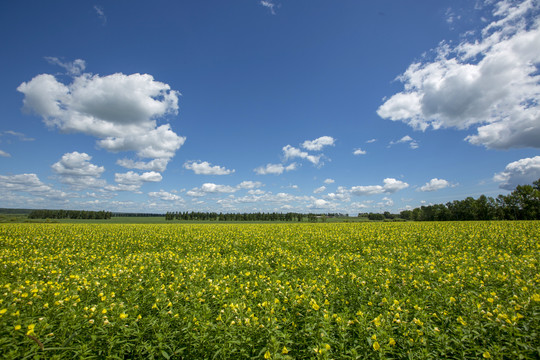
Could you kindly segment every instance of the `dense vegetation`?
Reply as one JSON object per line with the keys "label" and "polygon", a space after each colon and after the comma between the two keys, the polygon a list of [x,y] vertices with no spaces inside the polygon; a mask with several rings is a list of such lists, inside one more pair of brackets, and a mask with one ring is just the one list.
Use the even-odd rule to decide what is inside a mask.
{"label": "dense vegetation", "polygon": [[91,211],[69,210],[32,210],[28,215],[28,219],[110,219],[112,214],[111,212],[105,211]]}
{"label": "dense vegetation", "polygon": [[289,212],[289,213],[238,213],[227,213],[205,212],[189,212],[167,212],[165,216],[165,220],[187,220],[210,221],[279,221],[283,222],[288,221],[300,222],[305,221],[314,222],[323,217],[346,217],[349,215],[331,213],[327,214],[315,214],[311,213],[307,214]]}
{"label": "dense vegetation", "polygon": [[0,358],[19,359],[125,358],[218,359],[357,359],[380,358],[403,359],[538,359],[540,355],[540,222],[431,222],[320,224],[104,225],[29,224],[0,224]]}
{"label": "dense vegetation", "polygon": [[439,221],[488,220],[540,220],[540,178],[531,185],[518,185],[514,191],[507,195],[499,195],[497,198],[487,197],[483,195],[476,199],[469,197],[463,200],[456,200],[445,204],[440,204],[425,206],[411,210],[402,211],[400,215],[402,219],[418,221]]}

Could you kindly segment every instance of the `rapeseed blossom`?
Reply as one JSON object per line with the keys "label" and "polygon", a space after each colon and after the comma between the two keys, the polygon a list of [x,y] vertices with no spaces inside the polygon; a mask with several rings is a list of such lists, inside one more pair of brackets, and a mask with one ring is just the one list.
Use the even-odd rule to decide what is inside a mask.
{"label": "rapeseed blossom", "polygon": [[[534,315],[540,301],[539,272],[538,222],[450,223],[288,224],[142,225],[0,224],[0,328],[11,329],[2,340],[12,352],[8,357],[22,358],[41,341],[51,357],[72,358],[84,353],[97,358],[104,357],[102,342],[112,340],[110,357],[237,358],[247,355],[269,358],[352,358],[375,351],[382,357],[404,357],[405,351],[413,357],[422,358],[425,350],[437,344],[439,358],[459,358],[452,344],[459,340],[461,348],[487,359],[507,356],[498,349],[532,358],[535,354],[518,343],[540,345],[530,334],[538,331]],[[479,351],[477,341],[456,335],[483,328],[489,330],[490,336],[481,341],[486,350]],[[173,349],[162,344],[191,344]],[[519,343],[508,333],[521,337]]]}

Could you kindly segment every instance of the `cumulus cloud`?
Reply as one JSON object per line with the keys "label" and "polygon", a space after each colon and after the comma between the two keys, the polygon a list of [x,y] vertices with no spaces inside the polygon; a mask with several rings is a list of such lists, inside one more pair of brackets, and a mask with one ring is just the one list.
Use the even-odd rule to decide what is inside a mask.
{"label": "cumulus cloud", "polygon": [[2,150],[0,150],[0,156],[3,157],[10,157],[12,156],[8,153]]}
{"label": "cumulus cloud", "polygon": [[346,202],[350,201],[350,195],[351,191],[346,188],[341,186],[336,190],[336,192],[329,193],[324,197],[330,200],[336,200]]}
{"label": "cumulus cloud", "polygon": [[10,196],[13,192],[26,193],[38,197],[55,200],[60,200],[67,199],[68,194],[64,192],[55,189],[49,185],[43,183],[36,174],[31,173],[29,174],[5,175],[0,175],[0,193],[5,197]]}
{"label": "cumulus cloud", "polygon": [[52,165],[52,169],[58,174],[62,175],[79,176],[90,176],[94,177],[99,176],[104,172],[105,168],[103,166],[99,166],[89,163],[92,157],[86,153],[81,153],[75,151],[75,152],[69,153],[65,153],[59,161]]}
{"label": "cumulus cloud", "polygon": [[231,174],[235,172],[235,170],[230,170],[223,167],[217,165],[213,167],[209,162],[203,161],[205,162],[189,161],[184,163],[183,167],[189,170],[193,170],[195,174],[210,175],[227,175]]}
{"label": "cumulus cloud", "polygon": [[150,192],[147,194],[151,197],[152,197],[160,199],[164,201],[181,201],[182,199],[181,197],[175,194],[161,190],[158,192]]}
{"label": "cumulus cloud", "polygon": [[326,187],[324,186],[322,186],[318,188],[313,191],[313,193],[321,193],[325,191],[326,189]]}
{"label": "cumulus cloud", "polygon": [[217,193],[227,193],[229,194],[234,193],[239,190],[249,190],[248,194],[257,195],[264,194],[264,191],[258,190],[254,190],[264,185],[260,182],[256,181],[244,181],[236,186],[223,185],[211,183],[205,183],[199,188],[194,188],[185,193],[187,195],[193,197],[200,197],[204,196],[208,194]]}
{"label": "cumulus cloud", "polygon": [[328,207],[330,204],[329,202],[323,199],[315,199],[312,204],[311,208],[318,209],[320,209]]}
{"label": "cumulus cloud", "polygon": [[353,152],[353,155],[362,155],[366,154],[366,151],[361,149],[362,148],[357,148],[359,149],[355,149]]}
{"label": "cumulus cloud", "polygon": [[98,138],[97,145],[111,152],[134,151],[140,158],[161,159],[159,164],[154,163],[146,164],[122,159],[120,163],[133,168],[158,170],[164,168],[163,164],[169,161],[185,141],[185,137],[178,136],[167,123],[158,126],[157,120],[171,114],[177,114],[179,92],[170,89],[169,85],[154,80],[153,76],[146,74],[137,74],[127,75],[120,73],[104,76],[84,73],[74,77],[72,83],[67,85],[58,81],[53,75],[47,74],[38,75],[28,82],[23,83],[16,89],[24,94],[24,107],[40,115],[48,126],[67,133],[81,133],[93,136]]}
{"label": "cumulus cloud", "polygon": [[64,154],[60,160],[52,165],[51,167],[54,172],[59,175],[61,182],[70,186],[75,189],[82,189],[91,187],[100,188],[107,186],[106,181],[99,178],[106,169],[102,166],[98,166],[89,162],[93,158],[86,153],[80,153],[75,151],[75,152]]}
{"label": "cumulus cloud", "polygon": [[130,159],[122,158],[124,159],[119,159],[115,162],[121,166],[130,169],[136,169],[141,170],[161,172],[165,171],[169,160],[167,159],[155,159],[147,162],[141,161],[135,161]]}
{"label": "cumulus cloud", "polygon": [[531,158],[524,158],[508,164],[502,172],[495,174],[494,181],[499,182],[500,183],[499,187],[507,190],[514,190],[517,185],[531,184],[540,178],[540,156],[536,156]]}
{"label": "cumulus cloud", "polygon": [[160,182],[162,179],[162,175],[158,172],[151,171],[140,174],[132,171],[129,171],[125,173],[115,173],[115,182],[119,185],[113,186],[114,185],[109,185],[104,189],[112,191],[130,191],[139,192],[140,187],[145,183],[152,182]]}
{"label": "cumulus cloud", "polygon": [[243,181],[236,187],[240,189],[245,189],[249,190],[258,188],[263,186],[263,184],[261,182],[257,181]]}
{"label": "cumulus cloud", "polygon": [[407,188],[409,184],[393,178],[385,178],[383,181],[383,185],[353,186],[350,190],[351,193],[358,196],[371,195],[381,194],[386,193],[394,193],[400,190]]}
{"label": "cumulus cloud", "polygon": [[204,196],[211,193],[234,193],[240,188],[227,185],[223,185],[211,183],[205,183],[199,188],[194,188],[185,194],[192,197],[199,197]]}
{"label": "cumulus cloud", "polygon": [[311,141],[307,140],[302,144],[302,147],[308,150],[315,151],[320,151],[325,146],[333,146],[335,142],[335,138],[328,136],[323,136]]}
{"label": "cumulus cloud", "polygon": [[335,182],[335,180],[330,178],[328,178],[324,180],[324,183],[327,184],[331,184]]}
{"label": "cumulus cloud", "polygon": [[296,158],[300,158],[305,159],[316,165],[318,164],[321,157],[319,154],[319,156],[311,155],[306,152],[302,151],[301,150],[290,145],[286,145],[282,150],[283,150],[284,156],[287,161],[287,159]]}
{"label": "cumulus cloud", "polygon": [[285,166],[281,164],[267,164],[266,166],[262,166],[255,169],[254,170],[257,174],[261,175],[265,175],[270,174],[279,175],[283,173],[285,171],[291,171],[296,169],[296,163],[292,163],[291,165]]}
{"label": "cumulus cloud", "polygon": [[418,142],[408,135],[406,135],[399,140],[390,142],[390,145],[393,145],[401,143],[408,143],[411,149],[417,149],[419,146]]}
{"label": "cumulus cloud", "polygon": [[427,182],[426,184],[419,188],[419,191],[426,192],[430,192],[442,189],[450,186],[450,184],[447,180],[435,178],[434,178]]}
{"label": "cumulus cloud", "polygon": [[435,50],[436,58],[412,64],[398,79],[404,84],[404,90],[387,99],[377,110],[378,115],[385,119],[404,122],[416,129],[441,128],[476,129],[477,133],[465,138],[470,143],[496,149],[528,147],[540,148],[540,76],[538,72],[540,60],[540,4],[536,1],[504,1],[495,3],[493,14],[494,19],[484,27],[479,38],[472,41],[465,40],[454,46],[443,43]]}

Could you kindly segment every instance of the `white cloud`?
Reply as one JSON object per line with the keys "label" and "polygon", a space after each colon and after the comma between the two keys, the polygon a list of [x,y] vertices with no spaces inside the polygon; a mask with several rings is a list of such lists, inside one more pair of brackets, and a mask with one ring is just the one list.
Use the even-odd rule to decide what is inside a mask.
{"label": "white cloud", "polygon": [[28,193],[34,196],[55,200],[62,200],[67,198],[68,194],[62,191],[56,190],[49,185],[43,184],[36,174],[30,174],[4,175],[0,175],[0,194],[4,197],[10,196],[14,192]]}
{"label": "white cloud", "polygon": [[265,175],[270,174],[279,175],[283,173],[285,171],[291,171],[296,169],[296,163],[292,163],[291,165],[285,166],[281,164],[267,164],[266,166],[262,166],[255,169],[254,170],[257,174],[261,175]]}
{"label": "white cloud", "polygon": [[400,190],[407,188],[409,184],[393,178],[385,178],[383,181],[384,185],[355,186],[350,189],[351,193],[358,196],[371,195],[387,193],[394,193]]}
{"label": "white cloud", "polygon": [[357,148],[359,149],[355,149],[353,152],[353,155],[362,155],[366,154],[366,151],[361,149],[362,148]]}
{"label": "white cloud", "polygon": [[237,188],[231,186],[225,185],[220,185],[212,183],[204,183],[201,188],[202,191],[206,193],[232,193],[237,191]]}
{"label": "white cloud", "polygon": [[75,76],[77,76],[84,72],[86,65],[85,61],[81,59],[77,59],[72,62],[63,62],[59,59],[56,57],[45,57],[45,60],[51,64],[57,65],[65,69],[68,75]]}
{"label": "white cloud", "polygon": [[322,186],[318,188],[313,191],[313,193],[321,193],[325,191],[326,189],[326,187],[324,186]]}
{"label": "white cloud", "polygon": [[30,138],[25,135],[25,134],[19,132],[11,131],[13,130],[9,130],[4,132],[4,133],[7,134],[14,136],[18,138],[22,141],[32,141],[36,140],[34,138]]}
{"label": "white cloud", "polygon": [[172,193],[164,191],[165,190],[161,190],[158,192],[149,192],[148,195],[152,197],[158,198],[164,201],[181,201],[182,199],[181,197]]}
{"label": "white cloud", "polygon": [[329,206],[330,204],[329,202],[323,199],[317,199],[313,201],[312,208],[319,209],[325,208]]}
{"label": "white cloud", "polygon": [[429,192],[439,190],[450,186],[450,184],[447,180],[435,178],[434,178],[427,182],[426,184],[419,188],[419,191],[425,192]]}
{"label": "white cloud", "polygon": [[112,191],[133,191],[137,192],[144,183],[151,182],[159,182],[162,180],[162,176],[160,173],[152,171],[140,174],[132,171],[128,171],[127,173],[115,173],[115,180],[118,185],[116,186],[107,185],[106,189]]}
{"label": "white cloud", "polygon": [[211,193],[233,193],[238,190],[240,185],[236,187],[234,187],[227,185],[223,185],[211,183],[205,183],[199,188],[194,188],[185,194],[192,197],[199,197],[204,196]]}
{"label": "white cloud", "polygon": [[337,200],[341,201],[346,202],[350,201],[350,191],[344,187],[340,186],[335,193],[329,193],[324,197],[331,200]]}
{"label": "white cloud", "polygon": [[286,146],[282,148],[284,154],[285,160],[298,157],[309,161],[315,165],[317,165],[319,162],[321,156],[317,156],[308,154],[307,152],[301,151],[301,150],[290,145],[286,145]]}
{"label": "white cloud", "polygon": [[328,136],[323,136],[311,141],[307,140],[302,144],[302,147],[308,150],[315,151],[320,151],[325,146],[333,146],[335,142],[335,138]]}
{"label": "white cloud", "polygon": [[395,141],[391,141],[390,144],[391,145],[402,143],[408,143],[411,149],[416,149],[419,147],[418,142],[408,135],[406,135],[399,140]]}
{"label": "white cloud", "polygon": [[[106,76],[93,75],[85,73],[75,77],[72,83],[66,85],[58,81],[53,75],[43,74],[34,77],[31,81],[23,83],[16,89],[24,94],[24,107],[35,112],[43,117],[43,121],[49,126],[65,132],[81,133],[97,137],[99,146],[111,152],[134,151],[141,158],[161,159],[161,164],[152,169],[164,169],[163,162],[168,162],[185,142],[185,138],[172,131],[169,124],[157,125],[156,120],[170,114],[177,114],[179,92],[170,89],[169,85],[154,80],[152,76],[147,74],[138,74],[126,75],[119,73]],[[128,163],[125,159],[120,162],[135,168],[151,168],[139,162]]]}
{"label": "white cloud", "polygon": [[130,169],[136,169],[141,170],[161,172],[165,171],[169,160],[167,159],[155,159],[147,162],[141,161],[135,161],[130,159],[122,158],[124,159],[119,159],[115,162],[121,166]]}
{"label": "white cloud", "polygon": [[275,4],[272,0],[261,0],[259,3],[263,6],[269,9],[272,15],[276,15],[275,10],[276,5]]}
{"label": "white cloud", "polygon": [[497,173],[494,177],[494,181],[499,182],[500,183],[499,187],[507,190],[514,190],[517,185],[523,185],[530,184],[540,178],[540,156],[536,156],[532,158],[524,158],[508,164],[503,172]]}
{"label": "white cloud", "polygon": [[81,153],[74,151],[76,152],[68,153],[64,154],[60,160],[51,166],[52,168],[57,174],[62,175],[77,176],[84,177],[88,176],[93,177],[98,177],[104,172],[105,168],[103,166],[99,166],[89,163],[92,157],[85,153]]}
{"label": "white cloud", "polygon": [[335,180],[330,178],[328,178],[324,180],[324,183],[327,184],[331,184],[335,182]]}
{"label": "white cloud", "polygon": [[261,182],[257,181],[243,181],[236,187],[239,189],[246,189],[250,190],[251,189],[255,189],[260,187],[264,185]]}
{"label": "white cloud", "polygon": [[383,197],[382,200],[382,202],[378,203],[379,206],[384,207],[390,207],[394,205],[394,203],[392,199],[387,197]]}
{"label": "white cloud", "polygon": [[99,18],[102,22],[102,25],[105,25],[107,21],[107,18],[104,12],[103,7],[95,5],[94,8],[95,11]]}
{"label": "white cloud", "polygon": [[373,143],[377,141],[378,140],[374,138],[372,139],[371,139],[365,142],[368,143]]}
{"label": "white cloud", "polygon": [[382,118],[404,122],[416,129],[426,130],[430,125],[433,129],[452,128],[465,129],[474,126],[478,132],[465,138],[470,143],[496,149],[527,147],[540,147],[540,78],[537,71],[540,60],[540,19],[538,15],[540,6],[537,1],[524,0],[516,2],[500,1],[495,4],[494,20],[483,28],[481,38],[471,41],[464,41],[454,46],[443,43],[436,51],[436,59],[412,64],[399,78],[404,84],[404,91],[394,95],[380,106],[377,112]]}
{"label": "white cloud", "polygon": [[210,175],[227,175],[231,174],[235,172],[235,170],[230,170],[223,167],[217,165],[213,166],[208,162],[204,161],[204,162],[189,161],[183,164],[184,168],[189,170],[193,170],[195,174]]}
{"label": "white cloud", "polygon": [[266,193],[266,192],[260,189],[256,189],[254,190],[250,190],[249,189],[248,194],[253,195],[262,195]]}
{"label": "white cloud", "polygon": [[3,157],[10,157],[12,156],[8,153],[2,150],[0,150],[0,156]]}
{"label": "white cloud", "polygon": [[89,162],[93,158],[85,153],[73,152],[64,154],[60,160],[52,165],[51,167],[54,172],[59,175],[61,182],[70,186],[74,189],[79,190],[90,188],[103,188],[107,185],[106,181],[100,178],[105,169],[103,166],[98,166]]}

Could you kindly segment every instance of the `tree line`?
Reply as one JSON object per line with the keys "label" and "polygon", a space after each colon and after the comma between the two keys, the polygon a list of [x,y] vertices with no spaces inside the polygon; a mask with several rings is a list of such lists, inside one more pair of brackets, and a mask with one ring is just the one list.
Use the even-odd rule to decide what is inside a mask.
{"label": "tree line", "polygon": [[269,213],[227,213],[205,212],[189,212],[168,212],[164,215],[166,220],[202,221],[271,221],[294,222],[300,222],[304,221],[313,222],[319,221],[319,219],[325,219],[329,217],[347,216],[349,215],[335,213],[321,214],[315,214],[311,213],[307,214],[290,212],[286,213],[279,213],[275,212]]}
{"label": "tree line", "polygon": [[26,216],[30,219],[111,219],[112,213],[108,211],[97,211],[75,210],[49,210],[44,209],[40,210],[33,210]]}
{"label": "tree line", "polygon": [[499,195],[495,198],[482,195],[476,199],[469,197],[463,200],[456,200],[443,204],[439,204],[424,206],[410,210],[405,210],[400,213],[400,217],[406,220],[421,221],[453,221],[476,220],[540,220],[540,178],[531,185],[518,185],[514,191],[507,195]]}

